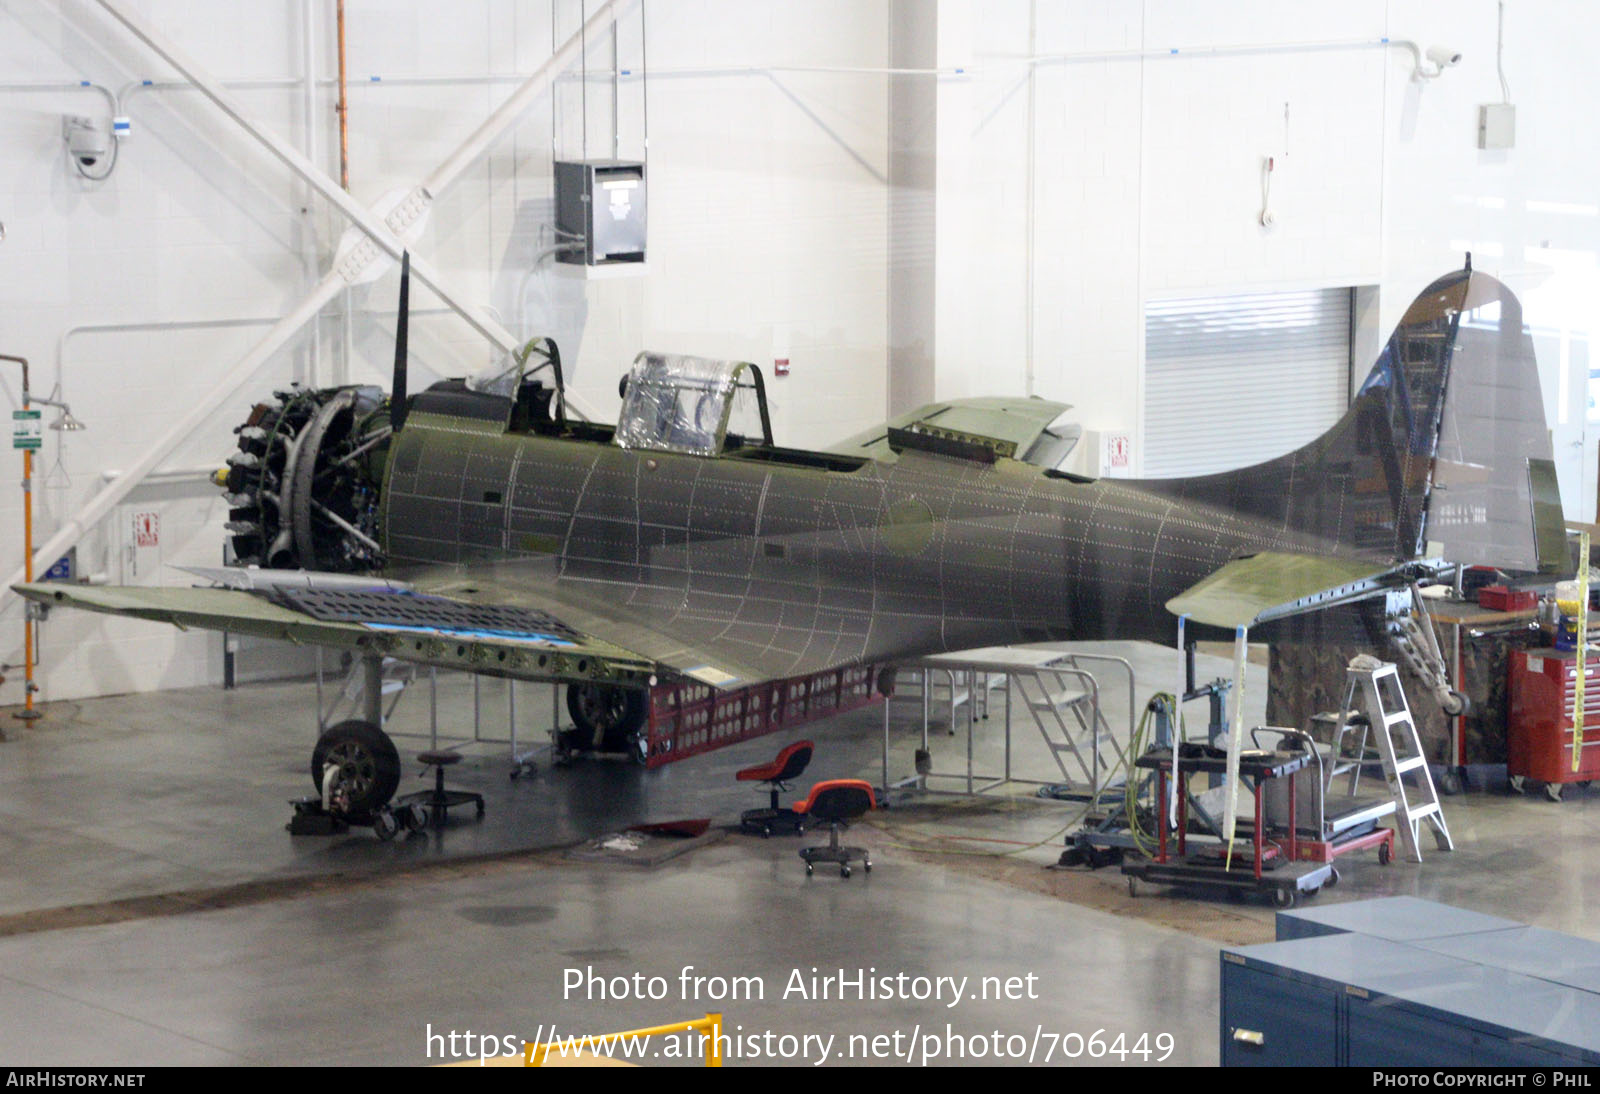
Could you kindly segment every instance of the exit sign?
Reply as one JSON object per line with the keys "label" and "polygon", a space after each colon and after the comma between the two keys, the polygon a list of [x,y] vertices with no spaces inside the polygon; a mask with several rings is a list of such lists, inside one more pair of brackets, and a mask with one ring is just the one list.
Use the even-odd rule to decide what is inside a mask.
{"label": "exit sign", "polygon": [[42,444],[42,423],[40,410],[13,410],[12,448],[20,450],[39,450]]}

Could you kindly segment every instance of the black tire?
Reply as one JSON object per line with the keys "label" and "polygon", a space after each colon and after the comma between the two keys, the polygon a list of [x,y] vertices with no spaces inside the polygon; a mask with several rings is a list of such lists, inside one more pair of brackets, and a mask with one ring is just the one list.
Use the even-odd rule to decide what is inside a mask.
{"label": "black tire", "polygon": [[1390,842],[1386,841],[1378,845],[1378,860],[1380,865],[1387,867],[1392,862],[1392,854]]}
{"label": "black tire", "polygon": [[1280,909],[1292,908],[1295,904],[1298,895],[1296,891],[1288,888],[1274,888],[1272,898],[1273,904]]}
{"label": "black tire", "polygon": [[348,812],[351,817],[370,816],[393,797],[401,776],[400,756],[392,740],[378,727],[365,721],[349,720],[330,727],[316,742],[311,759],[312,782],[320,789],[321,773],[326,764],[333,763],[340,767],[339,790],[348,797]]}
{"label": "black tire", "polygon": [[578,732],[575,736],[581,747],[613,752],[628,751],[646,722],[648,697],[646,691],[598,684],[570,684],[567,693],[567,704],[570,715]]}

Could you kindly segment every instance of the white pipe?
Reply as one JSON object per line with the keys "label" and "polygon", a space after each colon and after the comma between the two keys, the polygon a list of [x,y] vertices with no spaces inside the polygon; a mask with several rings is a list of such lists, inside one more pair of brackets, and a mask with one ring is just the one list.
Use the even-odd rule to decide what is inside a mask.
{"label": "white pipe", "polygon": [[[1084,51],[987,58],[973,65],[919,68],[915,67],[788,65],[747,66],[681,66],[651,69],[645,74],[623,69],[622,78],[759,75],[787,73],[910,76],[965,77],[980,73],[985,69],[1011,66],[1119,60],[1149,60],[1346,49],[1399,47],[1409,50],[1415,59],[1421,77],[1430,78],[1439,74],[1424,70],[1422,49],[1414,40],[1378,38],[1123,50]],[[592,78],[610,80],[610,73],[601,73]]]}
{"label": "white pipe", "polygon": [[0,83],[0,92],[17,92],[22,93],[91,90],[98,92],[107,100],[108,108],[114,116],[117,112],[117,98],[109,88],[88,80],[81,80],[57,83]]}
{"label": "white pipe", "polygon": [[1050,53],[1017,58],[1017,62],[1029,64],[1129,59],[1152,59],[1240,55],[1247,54],[1389,47],[1408,48],[1417,58],[1421,56],[1420,47],[1411,40],[1384,37],[1374,38],[1246,44],[1228,44],[1193,47],[1170,47],[1150,49]]}
{"label": "white pipe", "polygon": [[[209,483],[213,474],[217,471],[219,467],[191,467],[185,468],[153,470],[144,476],[144,483],[153,483],[162,484],[197,480]],[[124,476],[122,469],[104,469],[99,473],[103,482],[110,483]]]}
{"label": "white pipe", "polygon": [[[518,74],[424,74],[389,76],[371,74],[348,80],[349,89],[421,86],[470,86],[503,83],[521,83],[527,78]],[[302,88],[308,84],[318,88],[335,87],[338,79],[329,77],[263,77],[257,78],[218,80],[219,85],[230,90],[273,90]],[[136,93],[150,91],[190,91],[199,89],[187,80],[158,80],[143,78],[125,83],[117,92],[117,101],[124,104]],[[34,85],[18,85],[15,90],[34,89]],[[50,90],[51,86],[40,86],[40,90]],[[6,85],[0,85],[0,90],[7,90]]]}
{"label": "white pipe", "polygon": [[[326,275],[315,291],[272,327],[250,353],[224,375],[217,385],[169,428],[137,461],[86,503],[84,507],[35,552],[34,560],[36,568],[45,559],[53,561],[75,544],[194,431],[203,425],[223,402],[254,375],[257,370],[347,285],[343,278],[335,271]],[[0,587],[0,610],[13,593],[10,587],[24,579],[25,567],[17,568]]]}
{"label": "white pipe", "polygon": [[277,317],[227,317],[214,319],[151,321],[120,323],[87,323],[70,327],[58,337],[55,351],[54,392],[62,392],[64,383],[64,366],[69,342],[77,335],[95,333],[123,333],[260,326],[267,327],[277,322]]}

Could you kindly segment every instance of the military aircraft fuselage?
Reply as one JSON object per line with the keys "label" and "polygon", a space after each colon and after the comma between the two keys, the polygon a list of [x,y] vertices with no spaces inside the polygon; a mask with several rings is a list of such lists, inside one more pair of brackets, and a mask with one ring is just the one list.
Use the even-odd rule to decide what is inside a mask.
{"label": "military aircraft fuselage", "polygon": [[984,462],[907,449],[891,462],[750,446],[712,457],[618,447],[592,426],[588,440],[547,436],[442,415],[414,412],[392,444],[383,492],[384,549],[392,568],[495,561],[535,583],[602,582],[614,586],[614,609],[641,622],[690,616],[732,638],[744,627],[769,659],[829,647],[829,659],[866,661],[890,650],[945,650],[1024,641],[1143,637],[1171,642],[1175,625],[1163,602],[1238,555],[1264,549],[1306,549],[1315,542],[1262,521],[1110,480],[1085,481],[1005,458]]}

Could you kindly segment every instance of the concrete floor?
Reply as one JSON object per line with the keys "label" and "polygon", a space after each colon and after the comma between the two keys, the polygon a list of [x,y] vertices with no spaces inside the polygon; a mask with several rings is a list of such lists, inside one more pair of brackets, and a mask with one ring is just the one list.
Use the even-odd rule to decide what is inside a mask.
{"label": "concrete floor", "polygon": [[[424,1063],[467,1048],[428,1033],[527,1038],[542,1028],[577,1033],[631,1028],[720,1010],[740,1052],[810,1062],[877,1047],[851,1034],[885,1035],[884,1050],[945,1063],[960,1040],[965,1062],[993,1062],[996,1033],[1037,1062],[1084,1048],[1095,1031],[1188,1065],[1217,1062],[1217,943],[1270,939],[1271,908],[1146,887],[1133,899],[1116,871],[1049,870],[1082,806],[1027,797],[904,796],[849,835],[875,849],[872,874],[805,876],[791,839],[730,836],[654,867],[574,862],[559,849],[640,821],[704,815],[724,824],[760,801],[732,772],[769,757],[792,736],[768,737],[648,772],[625,762],[582,762],[511,781],[508,743],[470,744],[451,781],[487,794],[488,817],[382,844],[361,828],[331,839],[287,836],[288,799],[308,792],[315,690],[301,682],[52,704],[44,721],[23,728],[0,710],[9,737],[0,754],[0,1059],[9,1064]],[[1590,937],[1600,937],[1600,867],[1592,853],[1600,791],[1570,788],[1561,804],[1481,788],[1445,802],[1458,850],[1416,863],[1349,862],[1321,902],[1406,892]],[[940,1002],[805,999],[783,989],[811,969],[929,977],[1032,978],[1033,998]],[[801,782],[857,774],[880,782],[883,714],[870,708],[808,728],[818,754]],[[588,970],[603,978],[662,977],[665,998],[613,1000],[563,986]],[[919,737],[920,704],[892,706],[891,774],[909,774]],[[1172,652],[1132,645],[1115,647],[1136,664],[1138,697],[1171,687]],[[549,690],[526,685],[517,690],[522,748],[549,727]],[[715,1000],[679,979],[688,965],[695,975],[753,978],[763,997]],[[462,679],[439,680],[440,725],[472,726],[471,689]],[[1013,735],[1015,770],[1049,779],[1055,772],[1031,728]],[[420,687],[402,699],[391,728],[426,733],[429,701]],[[994,717],[978,724],[974,750],[981,768],[1001,762],[1004,738]],[[930,741],[938,771],[962,767],[965,723],[955,737],[936,729]],[[482,685],[483,732],[505,734],[505,685]],[[1105,685],[1112,725],[1126,720],[1125,684]],[[756,1042],[766,1032],[835,1040]],[[400,735],[403,755],[426,747],[427,737]],[[1247,718],[1260,721],[1260,699],[1247,696]]]}

